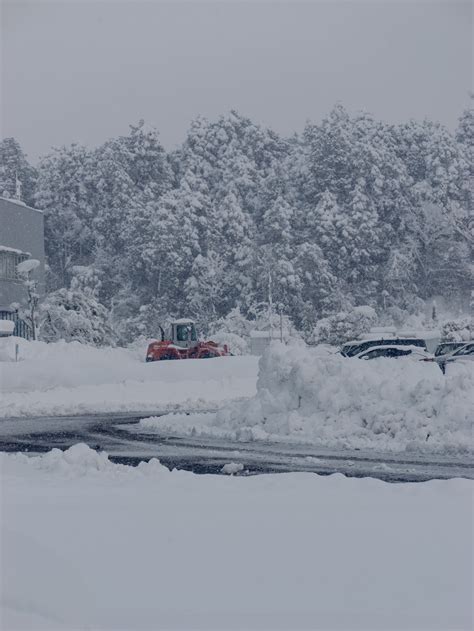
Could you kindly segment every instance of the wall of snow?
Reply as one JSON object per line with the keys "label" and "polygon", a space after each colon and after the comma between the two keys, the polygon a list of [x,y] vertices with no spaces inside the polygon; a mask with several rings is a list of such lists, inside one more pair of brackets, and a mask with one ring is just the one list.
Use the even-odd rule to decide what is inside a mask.
{"label": "wall of snow", "polygon": [[283,436],[287,438],[340,447],[360,448],[373,447],[392,450],[419,449],[450,451],[471,450],[474,418],[474,364],[450,365],[445,377],[436,365],[407,359],[397,360],[378,359],[365,362],[357,359],[347,359],[337,354],[323,355],[316,350],[302,346],[285,346],[274,343],[260,361],[256,396],[250,400],[231,405],[219,411],[213,424],[218,427],[248,432],[248,436],[260,439]]}

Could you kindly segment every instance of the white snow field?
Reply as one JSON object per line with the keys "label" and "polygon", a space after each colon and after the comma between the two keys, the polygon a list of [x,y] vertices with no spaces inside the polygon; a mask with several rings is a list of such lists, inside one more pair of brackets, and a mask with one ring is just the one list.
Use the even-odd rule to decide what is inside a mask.
{"label": "white snow field", "polygon": [[403,359],[377,359],[369,361],[345,358],[337,354],[323,355],[316,349],[299,346],[284,346],[276,342],[260,361],[256,396],[247,400],[231,403],[215,413],[199,414],[188,416],[178,413],[141,420],[141,429],[149,432],[196,434],[224,437],[235,440],[268,440],[299,441],[340,448],[362,449],[371,448],[386,451],[400,451],[409,450],[456,453],[468,453],[474,451],[473,437],[474,423],[474,364],[450,365],[444,376],[436,364]]}
{"label": "white snow field", "polygon": [[389,484],[371,479],[349,479],[341,475],[287,474],[253,476],[199,476],[185,471],[169,471],[155,460],[134,468],[109,462],[106,455],[94,452],[84,445],[76,445],[64,453],[56,450],[39,457],[0,454],[1,486],[1,630],[161,630],[276,630],[327,629],[375,631],[466,630],[473,629],[473,481],[459,479],[413,484]]}
{"label": "white snow field", "polygon": [[[212,359],[145,363],[146,342],[134,349],[114,348],[96,348],[75,342],[60,343],[27,342],[18,338],[0,339],[0,417],[82,414],[96,412],[155,411],[178,405],[195,409],[215,408],[224,400],[254,395],[258,368],[258,358],[249,356]],[[20,343],[20,361],[14,362],[15,355],[14,344]]]}

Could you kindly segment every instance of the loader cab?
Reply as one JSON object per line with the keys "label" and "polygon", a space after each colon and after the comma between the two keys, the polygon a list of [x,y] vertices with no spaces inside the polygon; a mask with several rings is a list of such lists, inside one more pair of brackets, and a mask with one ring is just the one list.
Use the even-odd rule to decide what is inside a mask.
{"label": "loader cab", "polygon": [[193,321],[182,319],[183,320],[178,320],[172,323],[172,340],[174,345],[184,348],[191,348],[197,346],[198,342],[196,329]]}

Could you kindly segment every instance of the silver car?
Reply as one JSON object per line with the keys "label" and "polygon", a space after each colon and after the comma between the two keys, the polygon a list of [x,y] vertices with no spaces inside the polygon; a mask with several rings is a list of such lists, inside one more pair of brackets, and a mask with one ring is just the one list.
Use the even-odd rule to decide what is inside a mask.
{"label": "silver car", "polygon": [[459,346],[459,342],[455,349],[448,353],[435,356],[434,359],[438,364],[443,373],[445,373],[447,364],[469,361],[474,361],[474,341],[472,341],[467,343],[465,342]]}

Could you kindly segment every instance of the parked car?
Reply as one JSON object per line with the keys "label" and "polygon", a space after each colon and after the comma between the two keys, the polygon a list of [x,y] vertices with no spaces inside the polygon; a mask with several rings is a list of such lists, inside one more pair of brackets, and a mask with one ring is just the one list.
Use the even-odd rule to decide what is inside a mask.
{"label": "parked car", "polygon": [[474,361],[474,341],[471,341],[460,348],[456,350],[452,353],[446,358],[446,363]]}
{"label": "parked car", "polygon": [[449,342],[443,342],[439,344],[436,348],[434,353],[435,357],[437,357],[449,354],[464,346],[466,343],[465,341],[459,342],[455,342],[451,341]]}
{"label": "parked car", "polygon": [[435,361],[443,372],[445,373],[447,364],[455,362],[474,361],[474,341],[469,342],[455,343],[451,344],[457,344],[455,348],[448,353],[435,355],[432,361]]}
{"label": "parked car", "polygon": [[419,346],[395,345],[384,345],[382,346],[377,346],[364,351],[354,356],[357,358],[366,360],[380,358],[393,358],[391,359],[405,358],[417,361],[424,361],[429,360],[433,357],[429,353]]}
{"label": "parked car", "polygon": [[426,341],[420,338],[410,337],[393,337],[381,338],[374,337],[373,339],[357,340],[351,341],[344,344],[341,349],[341,354],[346,357],[353,357],[358,356],[362,353],[372,348],[385,346],[398,347],[416,347],[426,352],[427,352]]}

